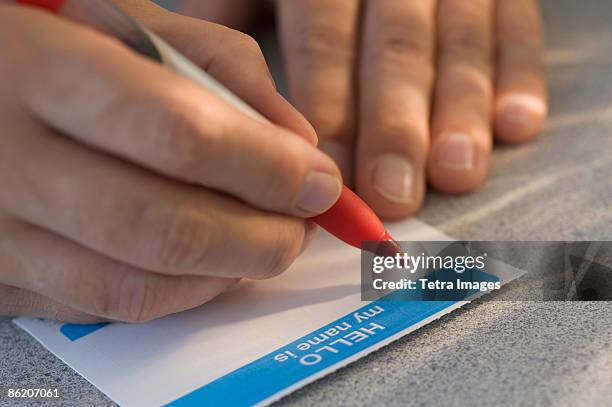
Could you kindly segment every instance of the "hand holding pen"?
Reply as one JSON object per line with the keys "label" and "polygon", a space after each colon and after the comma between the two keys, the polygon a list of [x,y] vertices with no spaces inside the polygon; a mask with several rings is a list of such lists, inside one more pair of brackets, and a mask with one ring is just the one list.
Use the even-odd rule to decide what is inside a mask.
{"label": "hand holding pen", "polygon": [[176,74],[99,31],[32,7],[0,3],[1,72],[0,113],[2,148],[0,154],[0,234],[3,238],[0,253],[0,313],[36,315],[75,321],[110,320],[143,321],[198,306],[219,294],[240,278],[267,278],[282,272],[299,254],[316,229],[309,218],[327,210],[338,198],[342,190],[339,172],[332,160],[315,148],[316,136],[307,122],[275,90],[259,48],[244,35],[213,24],[174,15],[152,5],[131,9],[145,25],[158,32],[271,122],[256,120],[214,92]]}

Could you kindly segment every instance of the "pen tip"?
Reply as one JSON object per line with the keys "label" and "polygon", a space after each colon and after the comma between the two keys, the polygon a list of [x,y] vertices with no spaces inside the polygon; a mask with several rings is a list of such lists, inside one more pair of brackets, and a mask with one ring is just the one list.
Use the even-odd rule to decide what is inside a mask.
{"label": "pen tip", "polygon": [[381,256],[394,256],[397,254],[402,254],[403,250],[400,244],[396,241],[388,234],[380,242],[377,246],[374,254]]}

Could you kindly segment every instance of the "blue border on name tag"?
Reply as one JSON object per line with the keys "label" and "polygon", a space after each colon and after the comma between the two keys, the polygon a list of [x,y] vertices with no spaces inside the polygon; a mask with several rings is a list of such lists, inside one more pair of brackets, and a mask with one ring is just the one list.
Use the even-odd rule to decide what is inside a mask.
{"label": "blue border on name tag", "polygon": [[[411,293],[399,290],[372,302],[278,349],[183,396],[167,405],[172,407],[214,405],[250,406],[263,401],[289,387],[387,339],[460,302],[479,292],[475,290],[462,290],[455,292],[452,300],[428,301],[418,300],[429,296],[420,289]],[[497,277],[473,268],[470,278],[474,281],[500,281]]]}
{"label": "blue border on name tag", "polygon": [[[206,385],[168,404],[168,406],[191,406],[214,405],[250,406],[262,401],[290,386],[378,343],[457,303],[457,301],[392,301],[388,299],[375,301],[305,336]],[[311,346],[308,350],[298,351],[300,344],[302,349]],[[365,319],[357,322],[358,315]]]}
{"label": "blue border on name tag", "polygon": [[[466,299],[479,292],[475,290],[456,290],[450,300],[428,301],[421,300],[432,296],[422,290],[418,289],[412,292],[399,290],[372,302],[292,342],[287,345],[209,383],[168,404],[171,407],[213,405],[250,406],[267,399],[287,388],[307,378],[381,342]],[[472,281],[500,281],[497,277],[473,268],[467,273]]]}

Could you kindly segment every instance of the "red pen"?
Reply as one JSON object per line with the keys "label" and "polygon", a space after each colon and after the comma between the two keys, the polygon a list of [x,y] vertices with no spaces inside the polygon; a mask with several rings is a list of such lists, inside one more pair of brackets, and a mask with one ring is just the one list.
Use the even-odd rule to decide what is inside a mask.
{"label": "red pen", "polygon": [[378,254],[393,255],[397,253],[401,253],[401,248],[389,234],[378,217],[368,205],[352,191],[348,187],[344,186],[341,194],[337,202],[326,212],[312,218],[316,223],[341,240],[357,248],[362,248],[363,241],[378,242],[382,242],[375,250]]}
{"label": "red pen", "polygon": [[[123,12],[109,0],[15,0],[19,3],[39,7],[95,28],[120,40],[132,49],[141,54],[157,61],[213,91],[236,107],[258,120],[267,121],[264,117],[217,81],[152,32],[148,30]],[[345,185],[338,201],[326,212],[311,219],[320,226],[341,240],[357,248],[362,248],[363,241],[381,242],[376,251],[381,254],[393,255],[401,251],[400,246],[394,241],[372,209]]]}

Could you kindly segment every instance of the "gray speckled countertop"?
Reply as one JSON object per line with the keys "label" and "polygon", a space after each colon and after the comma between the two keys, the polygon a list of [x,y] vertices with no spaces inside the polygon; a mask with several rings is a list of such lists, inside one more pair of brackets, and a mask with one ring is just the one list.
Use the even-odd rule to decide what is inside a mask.
{"label": "gray speckled countertop", "polygon": [[[468,305],[325,378],[298,391],[279,403],[290,405],[455,405],[459,406],[508,405],[602,406],[612,404],[612,302],[511,302],[493,301]],[[551,91],[551,117],[544,134],[536,143],[519,148],[504,147],[496,149],[490,178],[484,188],[470,196],[454,199],[431,193],[419,217],[458,239],[489,240],[612,240],[612,6],[607,0],[550,0],[543,3],[547,32],[547,58]],[[0,318],[0,387],[52,387],[60,390],[64,404],[81,405],[103,405],[113,403],[6,318]]]}

